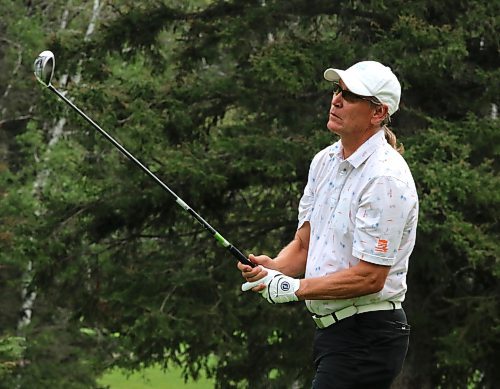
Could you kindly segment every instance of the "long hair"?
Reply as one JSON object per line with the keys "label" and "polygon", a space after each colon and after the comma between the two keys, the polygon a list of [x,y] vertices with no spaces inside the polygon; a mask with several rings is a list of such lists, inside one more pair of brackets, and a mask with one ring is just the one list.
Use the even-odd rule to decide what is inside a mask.
{"label": "long hair", "polygon": [[398,144],[397,138],[393,131],[386,124],[383,125],[384,133],[385,137],[388,143],[397,151],[401,154],[405,153],[404,152],[404,148],[403,144],[400,143]]}
{"label": "long hair", "polygon": [[[402,143],[398,144],[396,135],[394,133],[388,126],[391,121],[390,115],[387,113],[384,119],[382,120],[381,125],[383,128],[386,141],[397,151],[402,155],[404,152],[404,147]],[[378,98],[374,98],[369,101],[377,107],[380,107],[384,104],[377,99]]]}

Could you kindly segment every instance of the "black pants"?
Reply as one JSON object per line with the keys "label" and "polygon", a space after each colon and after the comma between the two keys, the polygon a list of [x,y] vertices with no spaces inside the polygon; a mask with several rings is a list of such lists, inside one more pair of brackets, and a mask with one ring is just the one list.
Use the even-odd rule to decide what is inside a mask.
{"label": "black pants", "polygon": [[324,329],[317,329],[314,342],[313,356],[316,369],[316,374],[312,385],[312,389],[349,389],[360,388],[381,389],[389,388],[395,377],[400,373],[408,348],[410,329],[403,309],[369,312],[352,316]]}

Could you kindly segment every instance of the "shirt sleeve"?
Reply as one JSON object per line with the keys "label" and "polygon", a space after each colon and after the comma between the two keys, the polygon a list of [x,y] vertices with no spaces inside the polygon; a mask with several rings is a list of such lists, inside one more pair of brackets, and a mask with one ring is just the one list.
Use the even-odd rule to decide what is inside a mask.
{"label": "shirt sleeve", "polygon": [[404,231],[410,212],[414,207],[414,202],[412,197],[408,195],[408,188],[405,183],[393,177],[378,177],[370,182],[359,198],[359,207],[355,217],[355,224],[352,255],[365,261],[377,264],[390,266],[394,264]]}

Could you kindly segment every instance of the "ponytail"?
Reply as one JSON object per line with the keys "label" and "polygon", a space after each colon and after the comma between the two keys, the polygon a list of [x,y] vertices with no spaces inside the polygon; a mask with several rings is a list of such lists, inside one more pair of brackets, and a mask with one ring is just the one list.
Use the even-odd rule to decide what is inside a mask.
{"label": "ponytail", "polygon": [[401,154],[405,153],[404,152],[404,148],[401,142],[398,146],[396,135],[391,131],[387,125],[382,126],[384,130],[384,134],[387,141],[393,148]]}
{"label": "ponytail", "polygon": [[[405,153],[404,152],[404,147],[402,143],[398,144],[396,135],[392,131],[388,126],[391,121],[390,115],[387,111],[385,116],[380,124],[383,127],[385,139],[389,144],[392,147],[401,154]],[[375,97],[375,101],[371,101],[375,106],[376,108],[387,107],[387,105],[382,103],[377,99]]]}

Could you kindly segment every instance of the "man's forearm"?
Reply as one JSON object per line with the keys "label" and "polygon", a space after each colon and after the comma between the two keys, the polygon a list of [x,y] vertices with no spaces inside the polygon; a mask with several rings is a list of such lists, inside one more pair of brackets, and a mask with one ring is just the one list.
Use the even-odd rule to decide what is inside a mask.
{"label": "man's forearm", "polygon": [[313,278],[303,279],[301,281],[300,287],[296,293],[297,297],[301,300],[321,300],[344,299],[352,298],[362,296],[380,291],[383,287],[390,267],[372,264],[361,261],[358,265],[326,276]]}
{"label": "man's forearm", "polygon": [[289,243],[277,256],[274,261],[275,266],[274,268],[286,275],[293,277],[297,277],[303,275],[305,272],[308,251],[310,227],[309,223],[305,223],[303,227],[297,231],[294,240]]}
{"label": "man's forearm", "polygon": [[287,245],[277,256],[274,261],[275,265],[275,269],[286,275],[293,277],[299,277],[305,273],[305,268],[307,256],[307,250],[304,255],[304,251],[296,240],[294,240]]}

